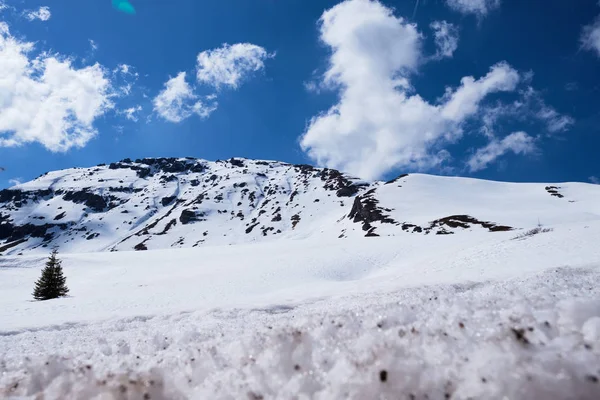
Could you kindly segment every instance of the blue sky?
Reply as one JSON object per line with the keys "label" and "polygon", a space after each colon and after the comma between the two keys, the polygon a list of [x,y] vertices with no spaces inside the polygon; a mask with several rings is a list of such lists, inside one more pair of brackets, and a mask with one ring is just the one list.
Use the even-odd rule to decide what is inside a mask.
{"label": "blue sky", "polygon": [[33,178],[49,170],[96,165],[126,158],[191,156],[211,160],[238,157],[269,159],[334,167],[371,180],[415,171],[513,181],[588,181],[600,178],[600,16],[598,0],[531,0],[402,0],[388,1],[350,0],[345,2],[322,0],[130,0],[136,15],[117,12],[108,0],[68,1],[0,0],[0,76],[0,150],[0,187]]}

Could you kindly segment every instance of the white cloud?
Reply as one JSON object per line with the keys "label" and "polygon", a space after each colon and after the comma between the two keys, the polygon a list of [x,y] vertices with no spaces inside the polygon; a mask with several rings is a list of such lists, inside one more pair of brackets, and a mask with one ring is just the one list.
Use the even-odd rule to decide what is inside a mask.
{"label": "white cloud", "polygon": [[463,14],[473,14],[479,17],[483,17],[493,10],[499,7],[501,3],[501,0],[446,0],[446,4],[452,9]]}
{"label": "white cloud", "polygon": [[520,78],[518,72],[505,63],[493,65],[488,74],[481,78],[465,77],[457,89],[448,89],[438,103],[432,104],[413,92],[409,79],[422,59],[421,48],[422,38],[415,25],[393,15],[392,10],[375,1],[363,0],[348,0],[326,11],[320,19],[320,38],[332,51],[322,85],[339,90],[339,102],[327,111],[313,118],[300,140],[301,148],[319,164],[343,170],[367,179],[377,178],[396,167],[408,167],[423,169],[438,165],[449,158],[449,153],[440,146],[456,140],[463,134],[463,123],[478,114],[481,103],[489,93],[515,90]]}
{"label": "white cloud", "polygon": [[471,172],[478,171],[487,168],[489,164],[493,162],[498,158],[509,152],[513,152],[515,154],[529,154],[536,151],[534,140],[534,138],[521,131],[519,131],[509,135],[500,140],[494,139],[486,146],[477,150],[475,154],[466,162]]}
{"label": "white cloud", "polygon": [[581,45],[583,49],[589,50],[595,52],[600,58],[600,16],[597,16],[593,23],[584,27],[580,39]]}
{"label": "white cloud", "polygon": [[[196,75],[197,83],[214,87],[219,91],[223,86],[236,89],[254,72],[264,69],[264,60],[276,55],[270,54],[262,47],[248,43],[239,43],[233,45],[225,44],[219,48],[200,52],[197,57]],[[180,72],[176,77],[168,79],[162,92],[154,98],[154,111],[162,118],[168,121],[178,123],[195,114],[205,119],[218,108],[217,95],[199,96],[196,92],[196,88],[191,86],[186,80],[186,72]]]}
{"label": "white cloud", "polygon": [[599,178],[595,176],[591,176],[588,178],[591,183],[596,184],[600,184],[600,178]]}
{"label": "white cloud", "polygon": [[530,116],[537,119],[545,124],[548,132],[553,133],[562,132],[566,131],[574,124],[575,120],[569,116],[561,114],[552,107],[547,105],[539,93],[531,87],[527,87],[522,93],[520,105],[523,110],[522,115],[526,113]]}
{"label": "white cloud", "polygon": [[10,7],[7,5],[6,4],[3,0],[0,0],[0,12],[8,8]]}
{"label": "white cloud", "polygon": [[130,65],[126,64],[120,64],[112,70],[112,74],[115,81],[118,81],[116,95],[123,97],[129,96],[131,93],[135,83],[139,78],[139,73],[135,72],[135,68]]}
{"label": "white cloud", "polygon": [[495,137],[496,125],[502,120],[507,117],[519,117],[523,106],[522,102],[516,101],[514,103],[508,104],[497,103],[492,105],[488,105],[482,108],[481,113],[481,126],[479,129],[480,133],[491,139],[491,138]]}
{"label": "white cloud", "polygon": [[303,85],[306,91],[310,93],[314,93],[319,94],[320,92],[319,84],[317,82],[311,80],[303,82]]}
{"label": "white cloud", "polygon": [[161,117],[168,121],[178,123],[194,114],[198,115],[202,118],[207,118],[217,107],[217,103],[213,101],[214,97],[206,98],[211,104],[204,104],[194,92],[193,88],[186,82],[186,72],[181,72],[176,76],[171,78],[165,83],[164,88],[153,100],[155,112]]}
{"label": "white cloud", "polygon": [[198,54],[197,59],[197,78],[198,82],[212,86],[218,89],[223,86],[228,86],[235,89],[238,88],[242,81],[252,73],[264,69],[264,60],[275,55],[270,54],[262,47],[248,43],[239,43],[233,45],[225,44],[221,47],[216,49],[204,51]]}
{"label": "white cloud", "polygon": [[119,95],[123,96],[127,96],[131,94],[133,88],[133,84],[129,82],[128,82],[124,84],[120,86],[119,85],[118,91]]}
{"label": "white cloud", "polygon": [[119,114],[124,115],[126,119],[136,122],[137,122],[139,118],[138,114],[142,111],[142,106],[140,105],[136,105],[138,106],[131,107],[118,112]]}
{"label": "white cloud", "polygon": [[483,78],[476,80],[472,77],[465,77],[461,79],[461,86],[454,91],[448,89],[444,99],[445,103],[442,109],[442,114],[446,119],[458,122],[462,121],[467,117],[476,113],[483,98],[491,93],[503,91],[511,91],[515,90],[520,79],[519,73],[506,63],[499,63],[492,67],[489,73]]}
{"label": "white cloud", "polygon": [[94,121],[113,107],[111,100],[111,83],[104,68],[98,64],[78,69],[72,65],[70,60],[55,54],[42,53],[34,58],[30,57],[34,47],[33,43],[24,42],[10,35],[7,23],[0,23],[0,146],[19,146],[27,143],[38,142],[51,151],[65,151],[73,147],[82,147],[98,133],[93,126]]}
{"label": "white cloud", "polygon": [[519,98],[513,102],[508,104],[503,104],[499,103],[489,106],[483,107],[481,111],[483,124],[480,131],[487,136],[493,136],[498,124],[508,117],[529,123],[535,121],[543,123],[548,133],[554,133],[567,131],[576,122],[573,118],[567,115],[561,114],[552,107],[546,104],[539,92],[530,86],[519,92]]}
{"label": "white cloud", "polygon": [[98,49],[98,45],[97,44],[94,40],[90,39],[89,40],[90,47],[93,53],[95,51]]}
{"label": "white cloud", "polygon": [[568,116],[559,114],[556,110],[546,105],[543,109],[538,112],[537,117],[542,120],[546,122],[548,131],[552,133],[565,131],[575,122],[572,118]]}
{"label": "white cloud", "polygon": [[120,64],[112,71],[115,73],[119,72],[120,73],[124,75],[136,75],[137,77],[137,73],[133,73],[132,71],[133,67],[127,64]]}
{"label": "white cloud", "polygon": [[458,28],[454,25],[445,21],[435,21],[429,25],[434,32],[434,38],[437,50],[434,56],[435,59],[439,59],[447,57],[452,57],[458,47],[459,35]]}
{"label": "white cloud", "polygon": [[23,15],[30,21],[38,20],[43,21],[48,21],[51,17],[51,15],[50,8],[46,6],[41,6],[43,7],[39,7],[39,9],[35,10],[24,10]]}
{"label": "white cloud", "polygon": [[22,178],[12,178],[14,179],[9,179],[9,184],[13,186],[20,185],[22,182],[23,181]]}
{"label": "white cloud", "polygon": [[303,82],[303,85],[306,91],[310,93],[319,94],[321,91],[321,85],[319,73],[318,69],[316,69],[312,72],[312,76],[310,79]]}

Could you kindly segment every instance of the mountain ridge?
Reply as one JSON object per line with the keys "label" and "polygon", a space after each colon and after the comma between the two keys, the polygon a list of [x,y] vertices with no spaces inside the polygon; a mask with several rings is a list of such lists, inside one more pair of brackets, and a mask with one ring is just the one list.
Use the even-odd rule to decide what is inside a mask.
{"label": "mountain ridge", "polygon": [[[77,168],[48,172],[31,181],[0,191],[0,254],[18,254],[27,251],[47,251],[48,246],[71,252],[118,251],[234,244],[283,238],[298,239],[317,235],[334,236],[341,239],[351,236],[400,236],[404,234],[452,234],[464,231],[505,232],[533,227],[539,217],[546,223],[561,223],[561,214],[567,221],[599,218],[600,210],[593,200],[600,198],[600,187],[581,183],[547,184],[494,182],[469,178],[443,177],[420,174],[403,174],[392,180],[368,182],[333,169],[313,167],[309,165],[240,158],[213,161],[191,158],[146,158],[133,160],[129,159],[88,168]],[[536,211],[539,216],[526,217]]]}

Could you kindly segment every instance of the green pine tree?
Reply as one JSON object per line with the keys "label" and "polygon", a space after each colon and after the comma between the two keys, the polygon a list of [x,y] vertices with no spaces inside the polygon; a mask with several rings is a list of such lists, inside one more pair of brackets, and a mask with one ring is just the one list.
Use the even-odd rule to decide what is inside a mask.
{"label": "green pine tree", "polygon": [[61,263],[57,256],[58,252],[57,249],[53,250],[46,263],[46,267],[42,271],[42,275],[35,285],[33,296],[36,300],[47,300],[66,296],[68,294],[69,290],[66,285],[66,278],[63,274]]}

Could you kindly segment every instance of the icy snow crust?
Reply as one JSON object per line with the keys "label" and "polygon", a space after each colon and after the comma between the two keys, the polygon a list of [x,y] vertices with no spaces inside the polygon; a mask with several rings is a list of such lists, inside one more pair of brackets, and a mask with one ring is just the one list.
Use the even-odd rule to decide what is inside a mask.
{"label": "icy snow crust", "polygon": [[[600,387],[600,186],[574,183],[554,184],[516,184],[414,174],[388,183],[366,183],[333,171],[273,162],[237,160],[215,163],[181,159],[185,172],[177,162],[126,162],[118,165],[54,172],[8,191],[0,191],[0,234],[7,237],[0,247],[9,245],[0,258],[0,398],[17,399],[467,399],[599,399]],[[71,297],[43,302],[31,302],[31,291],[50,246],[59,245]],[[66,223],[48,230],[53,235],[40,235],[33,225]],[[540,222],[551,231],[523,236]],[[150,251],[132,251],[141,242]]]}

